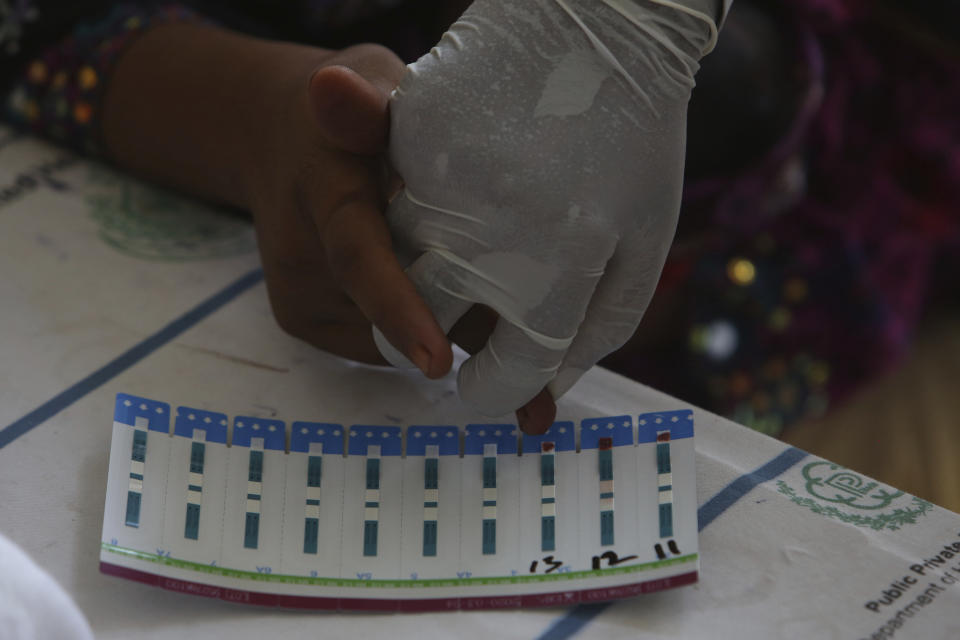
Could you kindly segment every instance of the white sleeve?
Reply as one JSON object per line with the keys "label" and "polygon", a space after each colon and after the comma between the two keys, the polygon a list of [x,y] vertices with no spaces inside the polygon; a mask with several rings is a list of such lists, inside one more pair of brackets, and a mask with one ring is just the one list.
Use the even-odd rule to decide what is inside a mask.
{"label": "white sleeve", "polygon": [[47,640],[52,638],[67,640],[93,640],[93,635],[88,623],[74,602],[50,575],[33,562],[27,554],[2,535],[0,535],[0,640]]}

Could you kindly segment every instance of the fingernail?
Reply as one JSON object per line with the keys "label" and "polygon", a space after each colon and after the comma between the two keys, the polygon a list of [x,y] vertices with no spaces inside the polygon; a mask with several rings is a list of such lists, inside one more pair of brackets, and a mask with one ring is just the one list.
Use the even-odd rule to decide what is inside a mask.
{"label": "fingernail", "polygon": [[531,435],[540,435],[546,432],[553,423],[556,417],[556,406],[552,396],[545,388],[525,405],[517,411],[518,419],[522,416],[521,430]]}
{"label": "fingernail", "polygon": [[521,431],[528,434],[527,428],[527,424],[529,420],[529,414],[525,406],[516,411],[516,416],[518,421],[518,425]]}
{"label": "fingernail", "polygon": [[429,376],[432,357],[429,351],[423,346],[418,344],[413,347],[408,355],[410,359],[424,375]]}

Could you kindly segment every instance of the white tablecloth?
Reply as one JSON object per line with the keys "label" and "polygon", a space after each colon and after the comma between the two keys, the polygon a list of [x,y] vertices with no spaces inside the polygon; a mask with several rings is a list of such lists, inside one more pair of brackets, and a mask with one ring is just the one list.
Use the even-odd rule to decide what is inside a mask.
{"label": "white tablecloth", "polygon": [[[960,638],[960,517],[701,410],[695,410],[701,564],[699,584],[611,604],[562,609],[386,615],[295,612],[247,607],[165,591],[99,574],[98,557],[114,397],[118,390],[190,406],[210,406],[230,412],[359,423],[433,421],[462,424],[473,418],[456,397],[453,378],[435,383],[397,372],[349,364],[316,351],[282,333],[272,319],[250,229],[244,222],[165,194],[42,143],[0,130],[0,527],[70,592],[100,638],[263,637],[368,637],[567,638]],[[560,405],[561,415],[634,413],[685,407],[682,402],[604,370],[594,369]]]}

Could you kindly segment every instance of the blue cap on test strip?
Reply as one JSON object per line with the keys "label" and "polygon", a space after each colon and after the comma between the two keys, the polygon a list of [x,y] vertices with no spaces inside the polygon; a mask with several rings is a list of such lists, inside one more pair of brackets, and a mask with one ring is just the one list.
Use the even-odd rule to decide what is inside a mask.
{"label": "blue cap on test strip", "polygon": [[264,449],[285,451],[285,423],[278,420],[267,419],[245,416],[235,416],[232,446],[249,447],[253,438],[262,438]]}
{"label": "blue cap on test strip", "polygon": [[380,445],[380,456],[400,456],[402,452],[402,428],[395,426],[379,426],[355,425],[350,428],[349,434],[348,451],[349,455],[367,456],[368,445]]}
{"label": "blue cap on test strip", "polygon": [[135,427],[137,417],[144,418],[148,421],[148,430],[169,434],[169,428],[170,408],[168,404],[122,393],[118,393],[116,397],[114,421]]}
{"label": "blue cap on test strip", "polygon": [[669,431],[671,440],[694,437],[694,422],[692,410],[679,410],[677,411],[646,413],[638,416],[638,443],[648,443],[657,441],[657,432]]}
{"label": "blue cap on test strip", "polygon": [[547,442],[552,442],[555,446],[555,451],[574,451],[576,448],[576,441],[575,426],[573,422],[567,421],[556,422],[550,427],[546,433],[539,435],[532,435],[524,434],[522,441],[523,442],[522,449],[524,454],[540,453],[542,450],[542,443]]}
{"label": "blue cap on test strip", "polygon": [[407,454],[416,456],[425,455],[427,445],[437,445],[439,455],[459,455],[459,432],[456,426],[423,426],[417,425],[408,427],[406,436],[407,442]]}
{"label": "blue cap on test strip", "polygon": [[465,427],[466,432],[464,446],[464,455],[483,455],[485,444],[497,444],[497,454],[516,454],[518,449],[517,426],[510,424],[470,424]]}
{"label": "blue cap on test strip", "polygon": [[613,446],[633,445],[633,423],[631,417],[627,415],[603,418],[585,419],[581,421],[581,429],[580,433],[581,449],[594,449],[599,448],[599,442],[601,438],[610,438]]}
{"label": "blue cap on test strip", "polygon": [[227,428],[227,418],[225,414],[181,406],[177,408],[177,416],[175,421],[174,434],[181,437],[192,438],[194,429],[199,429],[205,431],[205,441],[210,442],[226,444]]}
{"label": "blue cap on test strip", "polygon": [[344,429],[342,425],[330,423],[302,422],[293,422],[291,429],[291,441],[290,450],[298,452],[309,452],[309,445],[313,442],[318,442],[322,444],[324,454],[342,455],[344,450]]}

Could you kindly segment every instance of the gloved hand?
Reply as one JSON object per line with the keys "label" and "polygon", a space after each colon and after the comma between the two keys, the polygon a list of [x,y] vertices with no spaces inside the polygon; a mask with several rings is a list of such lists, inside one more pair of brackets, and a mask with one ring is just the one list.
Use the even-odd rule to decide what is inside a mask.
{"label": "gloved hand", "polygon": [[[491,307],[501,316],[485,347],[461,366],[458,382],[462,400],[489,416],[516,410],[547,386],[554,399],[562,396],[591,365],[626,342],[636,328],[652,296],[675,231],[681,194],[687,107],[699,58],[711,49],[716,39],[715,0],[684,0],[683,6],[666,0],[477,0],[428,55],[411,65],[392,102],[391,159],[406,186],[389,206],[388,220],[401,261],[445,332],[476,302]],[[404,357],[379,334],[375,336],[382,354],[397,366],[407,366]]]}

